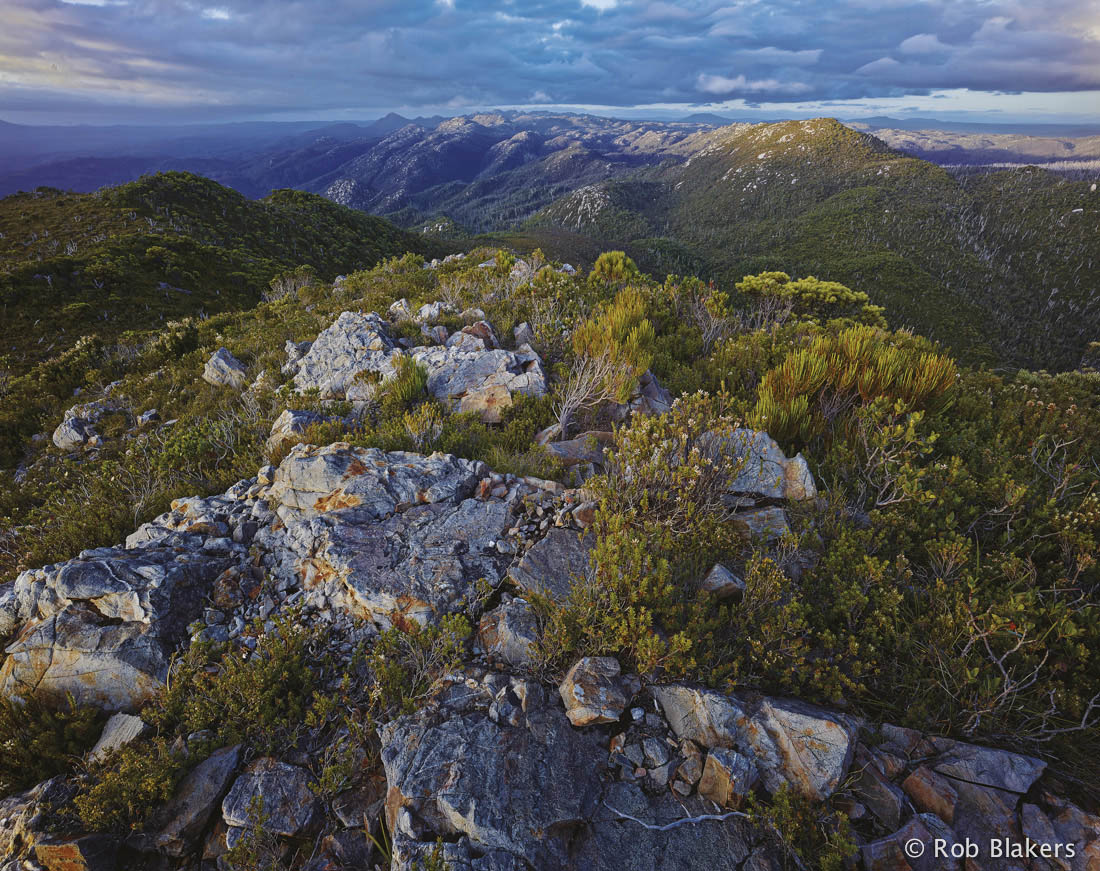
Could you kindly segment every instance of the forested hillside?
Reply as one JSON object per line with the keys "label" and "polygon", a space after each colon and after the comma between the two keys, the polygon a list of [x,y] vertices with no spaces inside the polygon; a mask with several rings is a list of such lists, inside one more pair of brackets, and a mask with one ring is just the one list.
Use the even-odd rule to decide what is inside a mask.
{"label": "forested hillside", "polygon": [[325,281],[404,251],[427,253],[442,250],[436,244],[380,219],[336,205],[317,195],[284,189],[256,202],[207,179],[184,173],[166,173],[92,194],[73,194],[44,188],[0,200],[0,306],[5,330],[0,342],[0,453],[8,460],[18,455],[18,446],[40,423],[41,415],[79,388],[93,388],[113,380],[125,360],[110,361],[113,344],[125,335],[185,319],[253,307],[277,275],[304,266]]}
{"label": "forested hillside", "polygon": [[1070,181],[1035,168],[954,177],[941,167],[895,152],[876,139],[828,119],[721,129],[687,162],[572,193],[528,222],[532,228],[552,226],[625,247],[655,271],[701,271],[725,284],[766,268],[843,282],[864,291],[891,312],[893,323],[939,339],[966,361],[1061,369],[1076,367],[1088,344],[1100,335],[1100,197],[1091,183]]}

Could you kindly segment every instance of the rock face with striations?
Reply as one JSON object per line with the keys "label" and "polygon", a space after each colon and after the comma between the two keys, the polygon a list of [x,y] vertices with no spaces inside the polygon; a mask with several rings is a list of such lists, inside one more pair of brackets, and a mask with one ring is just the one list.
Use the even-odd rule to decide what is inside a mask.
{"label": "rock face with striations", "polygon": [[[570,871],[666,871],[702,867],[723,871],[745,868],[779,871],[781,858],[761,833],[739,819],[674,825],[685,817],[713,811],[699,798],[676,800],[667,791],[654,797],[635,784],[616,781],[608,763],[606,739],[596,729],[574,729],[554,699],[534,682],[491,673],[484,678],[455,683],[424,710],[391,723],[381,731],[382,758],[389,784],[385,813],[393,836],[394,870],[407,871],[443,837],[449,867],[468,869],[511,869],[552,868]],[[500,714],[501,709],[515,712],[507,722]]]}
{"label": "rock face with striations", "polygon": [[345,399],[360,373],[373,373],[383,379],[392,377],[395,373],[395,357],[401,354],[388,334],[384,321],[378,315],[346,311],[341,314],[333,324],[322,332],[303,355],[287,364],[293,366],[295,387],[300,391],[317,389],[322,399]]}
{"label": "rock face with striations", "polygon": [[429,456],[353,448],[338,443],[321,449],[297,445],[276,471],[270,495],[281,524],[261,531],[258,541],[271,553],[272,571],[325,597],[336,606],[386,627],[409,622],[434,623],[444,614],[464,609],[481,577],[496,584],[506,569],[506,559],[496,547],[512,523],[511,506],[501,498],[473,499],[477,484],[488,472],[483,464],[440,454]]}
{"label": "rock face with striations", "polygon": [[96,705],[110,711],[134,711],[162,685],[173,650],[186,634],[186,625],[200,613],[204,599],[216,577],[245,554],[245,548],[227,540],[221,545],[196,540],[194,550],[155,546],[133,549],[101,548],[59,565],[25,572],[3,594],[4,611],[22,627],[10,645],[0,675],[0,694],[20,697],[33,690],[36,694],[62,703],[70,692],[78,703]]}

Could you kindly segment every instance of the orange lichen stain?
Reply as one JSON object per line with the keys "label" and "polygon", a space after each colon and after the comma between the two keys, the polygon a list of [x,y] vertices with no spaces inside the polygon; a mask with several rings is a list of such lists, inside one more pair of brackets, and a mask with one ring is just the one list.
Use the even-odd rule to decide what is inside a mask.
{"label": "orange lichen stain", "polygon": [[365,474],[368,470],[364,463],[357,458],[354,458],[349,462],[347,470],[344,474],[343,479],[346,480],[352,477],[356,477]]}
{"label": "orange lichen stain", "polygon": [[323,558],[305,559],[300,563],[299,571],[302,587],[310,589],[337,578],[339,574],[335,567]]}
{"label": "orange lichen stain", "polygon": [[362,500],[359,496],[347,493],[342,490],[338,490],[325,496],[318,498],[313,505],[314,510],[323,513],[357,506],[362,504]]}

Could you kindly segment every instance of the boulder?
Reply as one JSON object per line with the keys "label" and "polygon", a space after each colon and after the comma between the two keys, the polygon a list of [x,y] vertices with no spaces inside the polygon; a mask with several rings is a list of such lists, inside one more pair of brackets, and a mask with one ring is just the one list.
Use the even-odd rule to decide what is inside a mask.
{"label": "boulder", "polygon": [[727,435],[711,434],[703,440],[703,449],[713,456],[740,461],[741,465],[729,489],[730,496],[735,505],[753,505],[757,499],[800,501],[816,498],[817,493],[813,478],[804,459],[799,455],[789,460],[775,441],[765,432],[740,427]]}
{"label": "boulder", "polygon": [[142,737],[150,731],[150,727],[139,717],[123,713],[115,713],[108,719],[96,744],[90,752],[89,759],[93,762],[101,761],[114,751]]}
{"label": "boulder", "polygon": [[203,552],[191,536],[191,550],[177,546],[149,546],[135,549],[101,548],[64,563],[22,573],[13,586],[23,627],[7,649],[8,656],[0,670],[0,693],[7,697],[22,697],[33,691],[37,696],[63,702],[70,692],[79,704],[93,704],[110,711],[134,712],[162,686],[172,652],[186,634],[186,625],[201,613],[203,602],[218,575],[247,553],[243,546],[230,543],[224,553]]}
{"label": "boulder", "polygon": [[527,601],[523,598],[507,596],[502,604],[482,617],[478,629],[478,638],[484,650],[490,658],[518,668],[526,667],[533,663],[533,648],[538,638],[535,615]]}
{"label": "boulder", "polygon": [[495,334],[490,324],[482,319],[465,326],[445,340],[446,347],[461,347],[468,350],[487,350],[496,349],[500,347]]}
{"label": "boulder", "polygon": [[667,413],[671,408],[673,401],[671,394],[664,388],[660,384],[651,371],[647,370],[639,378],[632,391],[630,399],[625,403],[612,405],[610,411],[613,418],[617,420],[625,420],[633,414],[658,415]]}
{"label": "boulder", "polygon": [[469,391],[460,397],[456,410],[460,413],[477,413],[484,423],[499,423],[502,419],[502,412],[513,405],[512,396],[507,387],[500,385],[493,385],[484,388],[480,388]]}
{"label": "boulder", "polygon": [[546,378],[537,355],[529,351],[514,352],[501,349],[486,350],[482,339],[460,331],[452,339],[460,336],[464,339],[447,346],[418,347],[410,351],[411,357],[428,370],[427,388],[431,395],[454,410],[461,410],[463,399],[469,394],[484,393],[494,388],[501,388],[509,394],[521,393],[536,397],[545,395],[547,388]]}
{"label": "boulder", "polygon": [[536,338],[535,334],[530,324],[525,321],[514,328],[513,332],[515,343],[518,346],[526,344],[531,345],[535,344]]}
{"label": "boulder", "polygon": [[312,777],[305,769],[267,756],[252,762],[233,784],[222,803],[223,818],[229,827],[244,828],[255,823],[250,812],[254,801],[262,802],[263,813],[266,817],[265,828],[276,835],[292,837],[308,829],[312,823],[319,809],[319,802],[309,787]]}
{"label": "boulder", "polygon": [[611,657],[585,657],[574,664],[558,689],[565,704],[567,718],[575,726],[585,726],[594,724],[618,722],[629,701],[620,679],[620,667],[618,661]]}
{"label": "boulder", "polygon": [[497,547],[513,523],[510,505],[499,498],[473,499],[478,482],[488,472],[482,464],[440,454],[430,456],[357,449],[339,443],[322,448],[297,445],[276,471],[269,495],[283,523],[259,530],[256,540],[269,554],[270,570],[287,582],[302,586],[316,600],[376,622],[380,626],[403,625],[412,620],[423,624],[436,622],[442,615],[465,609],[473,601],[480,579],[496,585],[505,571],[507,558]]}
{"label": "boulder", "polygon": [[155,811],[145,826],[142,834],[130,837],[129,843],[137,849],[147,851],[157,850],[170,856],[184,856],[195,849],[213,814],[225,795],[240,763],[242,747],[237,745],[217,750],[191,770],[180,783],[171,799]]}
{"label": "boulder", "polygon": [[330,419],[316,412],[285,409],[273,423],[265,448],[268,455],[277,455],[288,444],[297,442],[299,436],[311,426],[325,422]]}
{"label": "boulder", "polygon": [[598,465],[603,464],[605,446],[613,442],[614,434],[606,432],[589,432],[570,440],[549,442],[545,445],[548,452],[568,467],[586,463]]}
{"label": "boulder", "polygon": [[91,446],[98,443],[99,438],[95,426],[105,415],[119,410],[121,406],[111,400],[79,404],[71,407],[64,414],[62,422],[55,430],[52,436],[52,440],[55,446],[63,450],[71,450]]}
{"label": "boulder", "polygon": [[217,350],[208,360],[205,365],[202,377],[206,382],[216,386],[226,386],[236,390],[243,390],[247,384],[247,370],[244,364],[232,355],[226,348],[222,347]]}
{"label": "boulder", "polygon": [[347,311],[340,314],[331,326],[319,334],[306,353],[298,360],[294,383],[298,392],[316,389],[322,399],[345,399],[360,373],[374,373],[383,381],[395,375],[395,359],[403,353],[397,348],[389,335],[384,321],[374,313],[366,314]]}
{"label": "boulder", "polygon": [[754,761],[767,791],[774,792],[785,784],[812,800],[825,800],[837,789],[847,772],[854,755],[859,724],[851,718],[801,701],[765,697],[752,699],[679,685],[663,685],[650,688],[675,734],[681,739],[689,739],[707,748],[722,747],[740,750]]}
{"label": "boulder", "polygon": [[588,577],[591,550],[594,545],[594,537],[590,534],[581,537],[575,531],[563,528],[554,528],[549,531],[546,536],[534,544],[509,572],[510,579],[521,588],[530,592],[548,595],[560,601],[567,597],[575,579]]}
{"label": "boulder", "polygon": [[422,322],[433,322],[439,319],[445,314],[455,312],[455,306],[447,302],[438,301],[422,305],[418,310],[415,316],[416,320]]}

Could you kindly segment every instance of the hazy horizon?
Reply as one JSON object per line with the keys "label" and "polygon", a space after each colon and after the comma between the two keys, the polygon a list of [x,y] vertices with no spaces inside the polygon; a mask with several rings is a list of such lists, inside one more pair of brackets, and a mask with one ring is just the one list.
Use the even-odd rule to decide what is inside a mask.
{"label": "hazy horizon", "polygon": [[819,0],[640,2],[628,0],[437,0],[312,3],[295,0],[7,0],[0,42],[0,119],[19,124],[166,124],[293,120],[312,121],[365,120],[395,111],[404,116],[461,115],[491,108],[556,109],[661,120],[700,112],[765,118],[890,116],[905,119],[934,118],[948,123],[1093,125],[1100,116],[1100,17],[1095,0],[1051,0],[1036,5],[1008,0]]}

